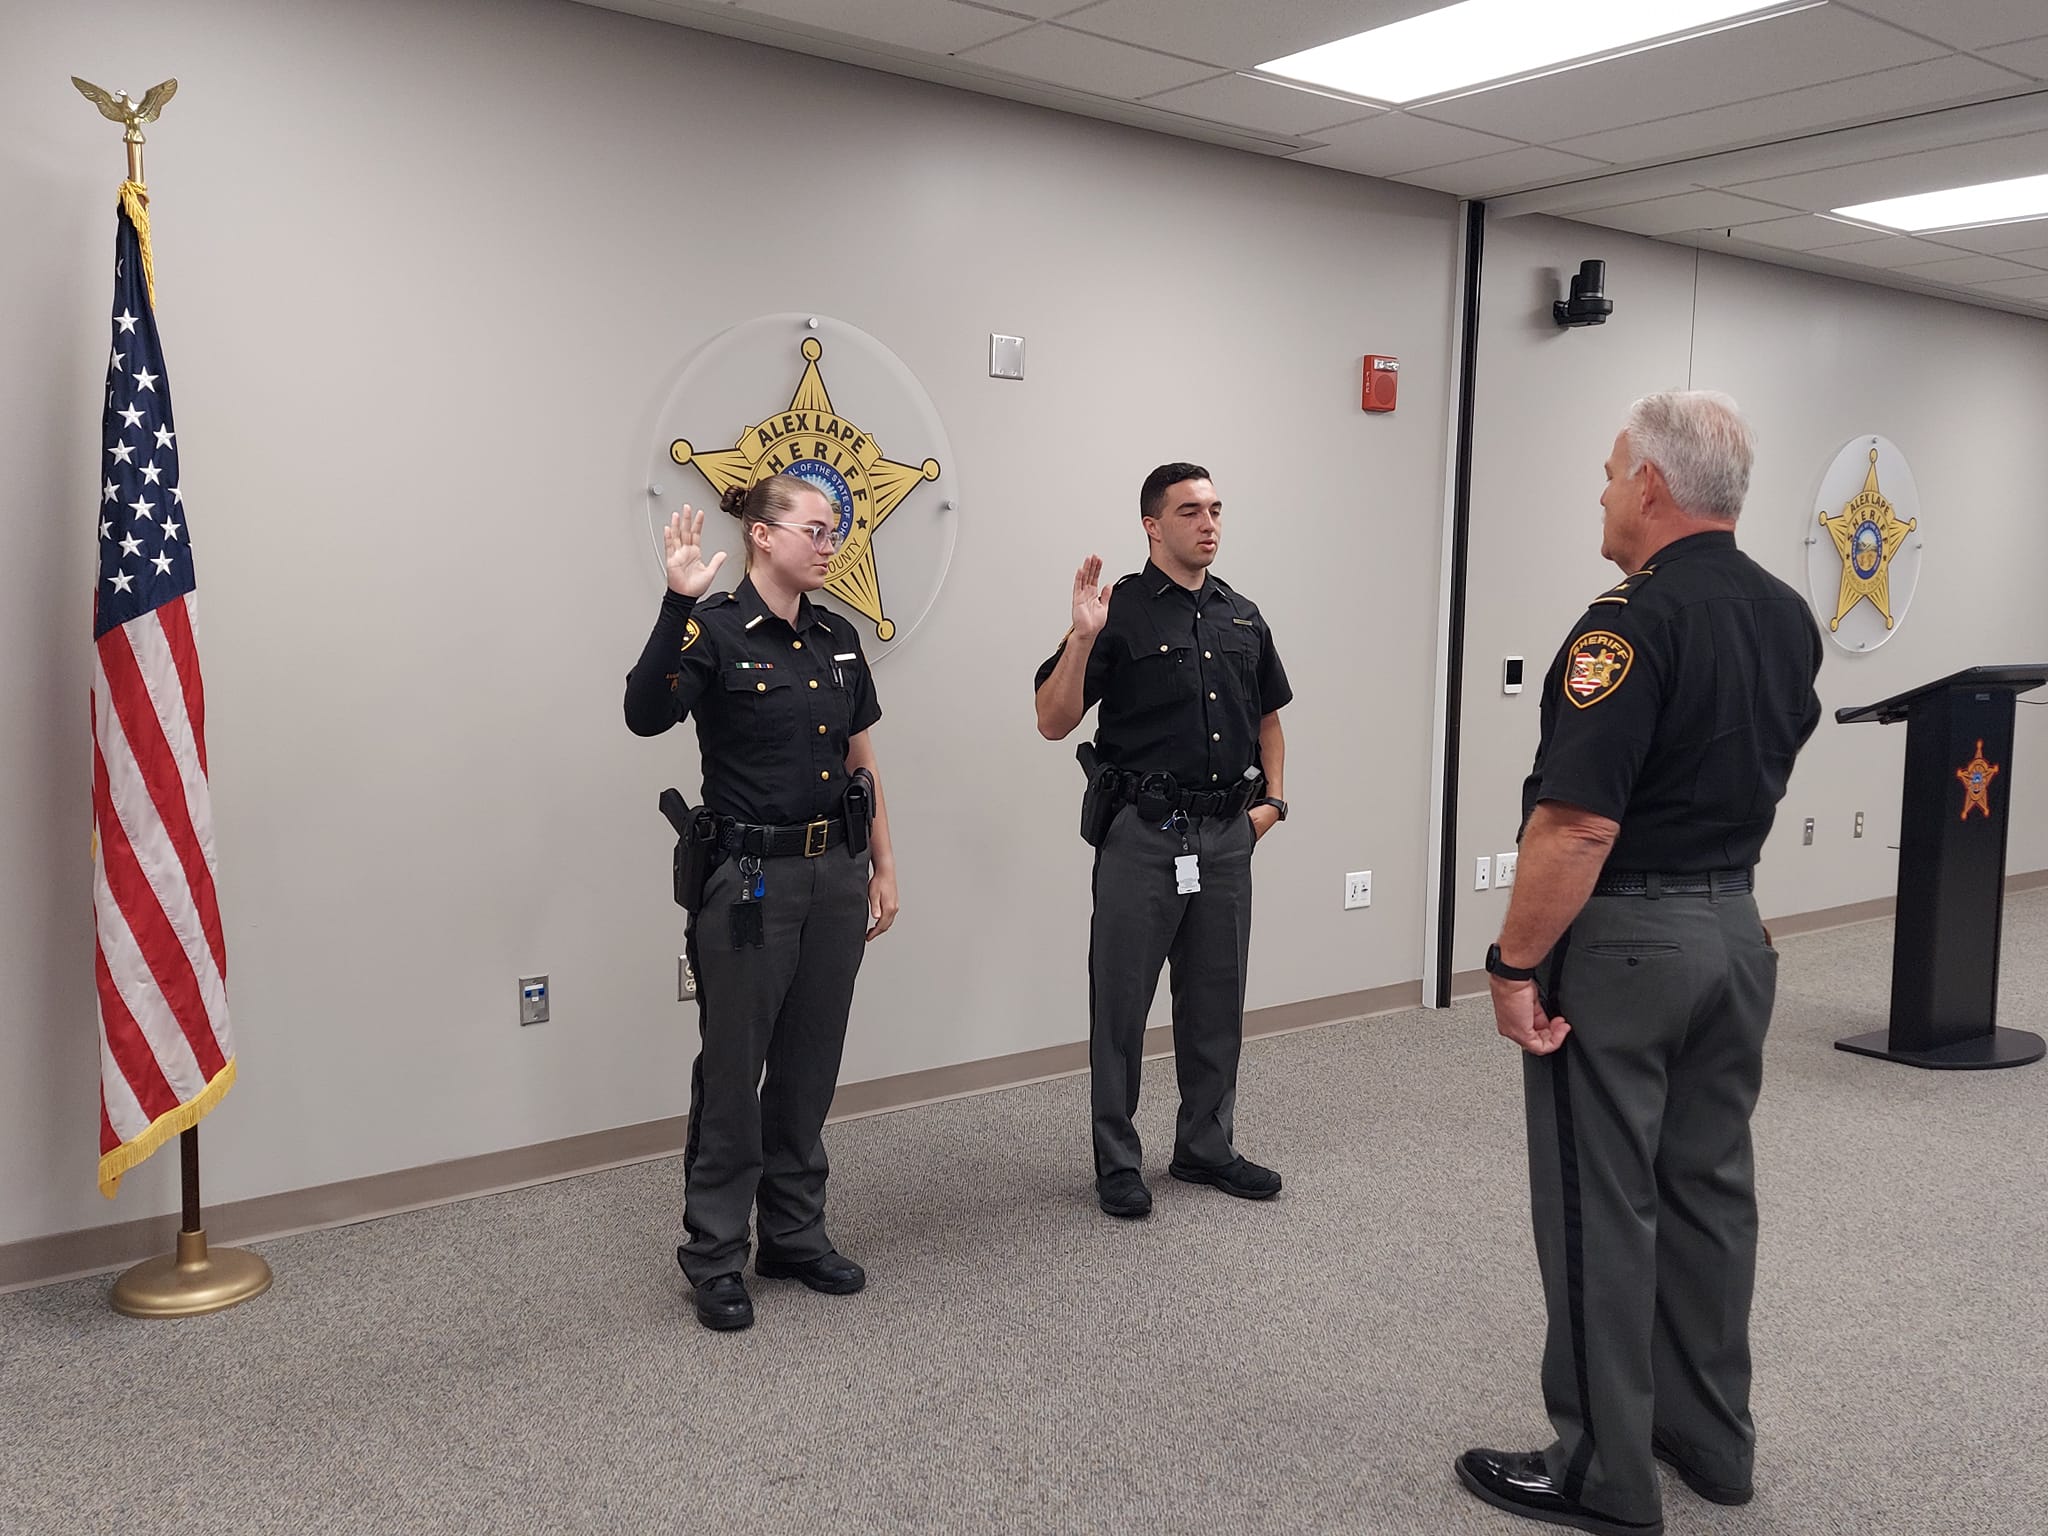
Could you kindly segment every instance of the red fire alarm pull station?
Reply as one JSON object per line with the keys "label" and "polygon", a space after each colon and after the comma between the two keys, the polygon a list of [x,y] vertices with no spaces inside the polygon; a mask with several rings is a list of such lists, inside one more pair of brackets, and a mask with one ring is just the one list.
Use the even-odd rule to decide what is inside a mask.
{"label": "red fire alarm pull station", "polygon": [[1368,355],[1363,359],[1362,410],[1369,412],[1392,412],[1396,408],[1399,362],[1394,356]]}

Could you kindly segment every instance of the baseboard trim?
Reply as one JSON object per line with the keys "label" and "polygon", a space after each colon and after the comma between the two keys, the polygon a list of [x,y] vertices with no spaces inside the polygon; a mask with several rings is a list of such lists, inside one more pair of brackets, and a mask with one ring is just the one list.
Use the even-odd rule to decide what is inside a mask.
{"label": "baseboard trim", "polygon": [[[674,1155],[682,1150],[687,1122],[680,1116],[208,1207],[206,1218],[210,1241],[224,1245],[253,1242],[360,1222]],[[840,1122],[1086,1072],[1087,1044],[1081,1041],[842,1085],[835,1095],[831,1119]],[[118,1269],[173,1249],[179,1217],[174,1213],[0,1244],[0,1294]],[[1246,1038],[1267,1037],[1417,1007],[1423,1002],[1420,980],[1249,1011],[1245,1020]],[[1775,935],[1811,933],[1894,915],[1895,898],[1886,898],[1768,919]],[[1453,976],[1454,998],[1484,993],[1484,971],[1470,970]],[[2048,869],[2008,876],[2008,894],[2048,887]],[[1148,1058],[1172,1054],[1170,1029],[1148,1030],[1145,1048]]]}
{"label": "baseboard trim", "polygon": [[[683,1149],[687,1120],[680,1116],[208,1207],[205,1216],[209,1240],[218,1245],[242,1244],[346,1225],[675,1155]],[[1086,1072],[1087,1042],[1081,1041],[843,1085],[835,1094],[831,1121],[855,1119]],[[173,1249],[179,1217],[173,1213],[0,1244],[0,1294],[119,1269]],[[1248,1011],[1245,1021],[1246,1038],[1271,1036],[1420,1006],[1419,981]],[[1172,1054],[1170,1028],[1148,1030],[1144,1049],[1149,1058]]]}

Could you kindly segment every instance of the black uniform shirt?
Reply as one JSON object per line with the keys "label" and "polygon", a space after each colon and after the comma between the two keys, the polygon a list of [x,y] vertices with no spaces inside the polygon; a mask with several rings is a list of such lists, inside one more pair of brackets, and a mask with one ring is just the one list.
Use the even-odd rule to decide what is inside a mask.
{"label": "black uniform shirt", "polygon": [[1801,596],[1738,550],[1731,532],[1714,530],[1682,538],[1661,550],[1650,565],[1595,600],[1548,672],[1540,705],[1541,741],[1523,795],[1524,826],[1539,801],[1561,801],[1620,823],[1608,870],[1692,874],[1752,867],[1769,832],[1797,752],[1819,723],[1820,705],[1813,686],[1824,650],[1821,635]]}
{"label": "black uniform shirt", "polygon": [[[1227,788],[1259,761],[1258,731],[1261,717],[1286,705],[1293,695],[1266,624],[1255,605],[1209,574],[1199,592],[1189,592],[1148,561],[1144,569],[1115,583],[1104,628],[1097,637],[1084,676],[1084,708],[1100,703],[1096,744],[1104,760],[1130,772],[1170,772],[1185,789]],[[1038,669],[1035,686],[1043,686],[1065,650],[1065,643]]]}
{"label": "black uniform shirt", "polygon": [[694,601],[669,591],[647,647],[626,681],[626,722],[636,734],[654,736],[694,713],[703,763],[702,802],[715,812],[754,824],[791,825],[838,813],[846,784],[846,754],[850,738],[873,725],[881,713],[854,624],[801,599],[794,627],[769,611],[749,578],[735,590]]}

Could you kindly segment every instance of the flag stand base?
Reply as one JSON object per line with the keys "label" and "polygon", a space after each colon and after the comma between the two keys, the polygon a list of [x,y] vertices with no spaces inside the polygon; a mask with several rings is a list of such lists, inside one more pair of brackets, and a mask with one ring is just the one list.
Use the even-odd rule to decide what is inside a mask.
{"label": "flag stand base", "polygon": [[250,1251],[233,1248],[209,1251],[204,1229],[178,1232],[176,1254],[150,1259],[129,1269],[115,1285],[110,1302],[116,1310],[130,1316],[146,1318],[190,1317],[218,1312],[261,1294],[272,1284],[272,1272],[264,1259]]}

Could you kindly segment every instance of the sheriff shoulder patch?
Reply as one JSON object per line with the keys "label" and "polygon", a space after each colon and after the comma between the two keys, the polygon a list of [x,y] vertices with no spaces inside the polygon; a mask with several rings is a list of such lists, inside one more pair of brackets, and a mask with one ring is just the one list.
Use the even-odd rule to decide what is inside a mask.
{"label": "sheriff shoulder patch", "polygon": [[1586,708],[1610,696],[1620,688],[1633,662],[1634,650],[1631,643],[1608,631],[1596,630],[1583,633],[1571,642],[1563,684],[1565,696],[1576,708]]}
{"label": "sheriff shoulder patch", "polygon": [[685,637],[681,650],[686,652],[697,642],[701,635],[701,627],[694,617],[686,621]]}

